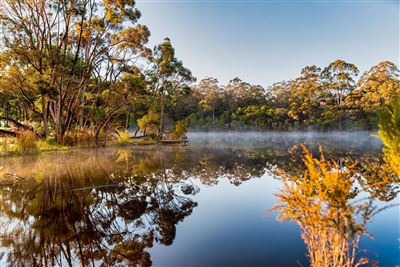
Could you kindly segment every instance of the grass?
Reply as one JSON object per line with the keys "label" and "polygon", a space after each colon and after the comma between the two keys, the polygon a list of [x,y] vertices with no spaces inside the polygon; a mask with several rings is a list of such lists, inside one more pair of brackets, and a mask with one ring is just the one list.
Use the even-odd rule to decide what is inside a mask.
{"label": "grass", "polygon": [[[0,156],[30,155],[39,154],[43,152],[68,151],[68,150],[78,148],[94,148],[98,146],[90,135],[82,132],[75,134],[69,134],[65,136],[66,141],[64,145],[57,144],[55,138],[51,136],[44,140],[38,139],[34,134],[29,132],[20,134],[16,137],[0,137]],[[154,145],[158,143],[155,139],[149,137],[147,138],[130,138],[127,132],[123,131],[119,131],[119,138],[115,140],[108,140],[108,145]]]}
{"label": "grass", "polygon": [[27,135],[23,135],[23,137],[19,137],[15,138],[14,137],[0,138],[0,156],[19,155],[31,155],[40,154],[41,152],[60,151],[68,151],[71,147],[59,145],[48,140],[37,140],[37,139]]}

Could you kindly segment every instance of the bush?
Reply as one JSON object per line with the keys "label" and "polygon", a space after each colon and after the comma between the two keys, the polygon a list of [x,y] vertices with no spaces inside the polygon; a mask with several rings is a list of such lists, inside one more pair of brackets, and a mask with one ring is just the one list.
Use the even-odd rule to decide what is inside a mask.
{"label": "bush", "polygon": [[31,131],[19,131],[17,135],[16,141],[17,151],[23,153],[30,153],[28,154],[36,153],[38,152],[37,139],[35,134]]}
{"label": "bush", "polygon": [[45,140],[46,143],[50,145],[54,145],[56,144],[56,140],[54,136],[48,136]]}
{"label": "bush", "polygon": [[173,134],[175,139],[181,139],[186,137],[187,129],[184,123],[182,122],[177,122],[174,128],[174,130]]}
{"label": "bush", "polygon": [[378,133],[384,145],[383,152],[387,167],[391,172],[395,173],[397,177],[400,177],[400,97],[393,101],[391,108],[383,113],[380,117],[379,124],[379,131]]}
{"label": "bush", "polygon": [[78,146],[87,147],[95,145],[95,139],[92,133],[88,131],[83,130],[80,130],[72,132],[67,132],[64,136],[63,140],[63,144],[69,146]]}
{"label": "bush", "polygon": [[10,152],[12,145],[9,140],[11,138],[4,137],[2,138],[0,138],[0,150],[2,153],[6,153]]}
{"label": "bush", "polygon": [[309,261],[312,267],[347,267],[358,266],[367,262],[367,258],[360,258],[356,256],[361,235],[367,235],[366,224],[376,212],[376,208],[370,200],[360,201],[354,201],[359,192],[356,187],[356,182],[350,168],[340,168],[334,161],[330,162],[325,160],[322,154],[321,159],[313,158],[304,146],[305,154],[304,159],[306,170],[303,176],[294,176],[282,175],[283,188],[276,195],[278,199],[278,204],[270,210],[280,210],[279,220],[290,220],[296,222],[300,227],[302,231],[301,235],[307,247]]}
{"label": "bush", "polygon": [[129,132],[126,130],[120,130],[116,129],[117,135],[118,133],[117,142],[121,144],[125,144],[129,142],[130,141]]}

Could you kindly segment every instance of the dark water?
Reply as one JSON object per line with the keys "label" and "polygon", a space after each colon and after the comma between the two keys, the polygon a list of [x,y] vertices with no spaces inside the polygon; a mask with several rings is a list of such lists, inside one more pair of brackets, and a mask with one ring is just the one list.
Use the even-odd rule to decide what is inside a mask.
{"label": "dark water", "polygon": [[[305,143],[313,153],[318,154],[319,145],[323,146],[325,156],[342,164],[357,162],[361,172],[369,170],[380,160],[381,145],[378,139],[366,133],[301,134],[265,133],[235,134],[231,133],[189,134],[190,146],[165,146],[119,147],[44,154],[34,157],[0,158],[1,171],[0,190],[0,266],[81,266],[137,266],[282,266],[307,266],[306,251],[297,226],[291,222],[278,223],[273,213],[264,219],[263,215],[276,201],[274,194],[281,186],[277,173],[298,174],[304,171],[299,144]],[[380,266],[394,266],[400,264],[399,235],[399,207],[384,210],[374,217],[368,228],[376,240],[364,238],[361,243],[362,254],[378,261]],[[382,199],[391,194],[384,190],[375,194]],[[389,203],[398,203],[400,199],[396,198]],[[376,201],[379,206],[388,203]]]}

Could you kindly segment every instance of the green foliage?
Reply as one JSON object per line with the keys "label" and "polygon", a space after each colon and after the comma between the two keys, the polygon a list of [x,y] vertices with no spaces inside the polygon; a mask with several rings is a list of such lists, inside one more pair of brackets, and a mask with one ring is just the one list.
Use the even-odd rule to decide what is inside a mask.
{"label": "green foliage", "polygon": [[56,140],[54,136],[49,136],[45,139],[45,143],[50,144],[48,145],[52,145],[56,144]]}
{"label": "green foliage", "polygon": [[85,126],[91,130],[96,138],[105,128],[112,127],[127,103],[140,91],[145,87],[144,77],[135,62],[139,59],[145,63],[150,55],[149,50],[145,47],[150,33],[146,26],[138,24],[140,13],[135,7],[135,1],[118,0],[114,1],[95,0],[91,1],[58,1],[52,2],[13,0],[3,0],[0,7],[1,32],[0,67],[2,74],[0,78],[3,99],[7,97],[12,99],[5,108],[5,114],[18,120],[28,119],[43,125],[44,135],[49,136],[53,133],[58,143],[62,143],[65,134]]}

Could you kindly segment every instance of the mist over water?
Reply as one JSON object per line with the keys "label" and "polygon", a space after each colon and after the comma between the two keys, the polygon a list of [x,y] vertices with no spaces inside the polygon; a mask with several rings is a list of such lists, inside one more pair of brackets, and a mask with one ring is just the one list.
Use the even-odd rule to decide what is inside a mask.
{"label": "mist over water", "polygon": [[285,132],[267,131],[259,132],[255,131],[245,132],[228,132],[189,132],[188,136],[190,143],[195,145],[199,144],[206,145],[212,144],[217,145],[229,145],[251,147],[263,147],[276,146],[289,147],[296,144],[304,144],[308,146],[316,146],[320,145],[324,147],[328,147],[332,146],[340,149],[353,148],[359,150],[370,151],[374,151],[378,152],[382,147],[382,143],[380,139],[374,136],[376,132],[361,131],[347,132]]}

